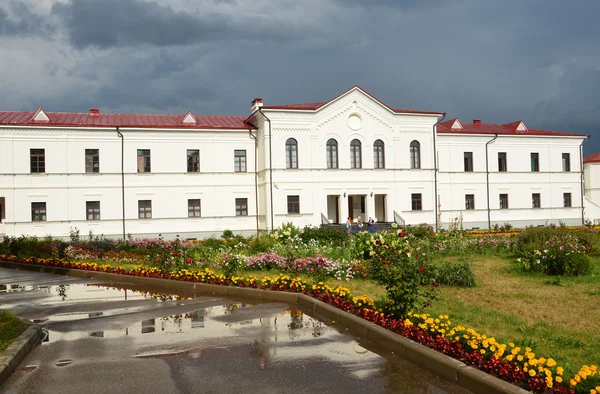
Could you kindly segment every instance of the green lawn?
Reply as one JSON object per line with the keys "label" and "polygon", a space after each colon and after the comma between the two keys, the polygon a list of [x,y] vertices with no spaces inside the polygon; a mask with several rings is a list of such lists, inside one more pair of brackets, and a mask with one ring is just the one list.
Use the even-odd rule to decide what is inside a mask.
{"label": "green lawn", "polygon": [[22,321],[16,316],[9,312],[4,311],[0,311],[0,356],[7,347],[28,327],[28,324]]}

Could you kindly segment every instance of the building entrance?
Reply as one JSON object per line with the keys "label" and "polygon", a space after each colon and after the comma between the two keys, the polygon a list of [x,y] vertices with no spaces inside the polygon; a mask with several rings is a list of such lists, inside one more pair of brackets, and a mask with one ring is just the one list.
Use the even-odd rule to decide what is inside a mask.
{"label": "building entrance", "polygon": [[360,215],[362,221],[364,222],[366,218],[366,195],[348,195],[348,214],[354,222]]}
{"label": "building entrance", "polygon": [[327,195],[327,218],[331,223],[338,224],[340,223],[340,216],[339,195]]}

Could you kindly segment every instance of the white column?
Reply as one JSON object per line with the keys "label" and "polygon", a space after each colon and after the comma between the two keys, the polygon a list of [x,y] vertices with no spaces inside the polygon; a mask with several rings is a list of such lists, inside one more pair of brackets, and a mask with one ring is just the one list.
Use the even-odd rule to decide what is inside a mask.
{"label": "white column", "polygon": [[[367,200],[366,212],[366,216],[364,219],[364,223],[368,222],[369,218],[370,217],[375,218],[375,197],[376,195],[372,192],[368,192],[370,193],[366,196]],[[378,221],[383,221],[386,219],[384,218],[377,218]]]}
{"label": "white column", "polygon": [[339,196],[340,206],[340,223],[345,224],[347,220],[348,216],[350,216],[350,215],[348,211],[348,196],[343,193],[343,194]]}

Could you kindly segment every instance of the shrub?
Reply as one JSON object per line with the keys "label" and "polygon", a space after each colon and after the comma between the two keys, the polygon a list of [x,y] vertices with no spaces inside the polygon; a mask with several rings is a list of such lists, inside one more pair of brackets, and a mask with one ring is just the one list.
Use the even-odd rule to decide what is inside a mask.
{"label": "shrub", "polygon": [[475,286],[475,277],[468,263],[459,261],[455,262],[450,262],[443,260],[435,266],[436,272],[436,277],[439,283],[451,286],[466,287],[471,287]]}
{"label": "shrub", "polygon": [[229,239],[234,237],[234,235],[232,231],[228,229],[225,229],[222,234],[221,237],[223,239]]}
{"label": "shrub", "polygon": [[306,242],[313,240],[320,242],[331,242],[344,243],[348,239],[348,235],[345,231],[338,229],[332,228],[328,226],[322,226],[318,227],[306,226],[302,231],[300,237]]}
{"label": "shrub", "polygon": [[262,233],[257,236],[251,237],[248,241],[248,253],[253,254],[269,252],[274,245],[278,242],[273,238],[266,234]]}
{"label": "shrub", "polygon": [[416,226],[410,226],[406,228],[406,233],[411,235],[417,238],[432,238],[435,236],[435,232],[432,226],[427,224],[420,224]]}

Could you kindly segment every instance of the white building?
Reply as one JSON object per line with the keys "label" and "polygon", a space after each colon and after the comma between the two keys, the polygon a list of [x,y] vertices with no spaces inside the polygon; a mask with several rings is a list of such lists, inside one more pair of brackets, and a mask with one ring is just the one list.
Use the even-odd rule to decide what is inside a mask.
{"label": "white building", "polygon": [[0,234],[69,236],[71,229],[113,236],[132,234],[137,236],[174,235],[196,238],[220,233],[225,229],[246,234],[292,222],[299,226],[346,222],[346,217],[375,217],[378,221],[434,224],[441,213],[441,226],[462,213],[465,228],[483,228],[508,222],[517,227],[550,223],[581,224],[584,216],[582,145],[588,136],[528,129],[522,121],[506,124],[462,123],[457,119],[443,121],[444,113],[391,108],[357,86],[324,103],[270,106],[255,98],[249,117],[227,116],[164,115],[106,114],[92,108],[89,113],[27,112],[0,112]]}

